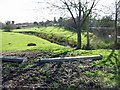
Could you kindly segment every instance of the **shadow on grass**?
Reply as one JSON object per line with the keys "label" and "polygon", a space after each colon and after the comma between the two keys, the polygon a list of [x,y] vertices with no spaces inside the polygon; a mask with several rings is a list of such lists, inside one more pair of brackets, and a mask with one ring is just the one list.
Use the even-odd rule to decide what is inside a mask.
{"label": "shadow on grass", "polygon": [[[111,58],[113,57],[115,60],[115,67],[116,65],[115,72],[115,76],[116,84],[117,88],[120,88],[120,50],[118,50],[118,54],[115,53],[115,50],[112,50],[111,54]],[[111,59],[111,60],[112,60],[113,59]]]}
{"label": "shadow on grass", "polygon": [[120,89],[120,49],[118,52],[118,59],[117,66],[118,68],[117,73],[117,77],[116,75],[117,79],[116,77],[118,86]]}
{"label": "shadow on grass", "polygon": [[[113,49],[107,58],[107,60],[106,58],[103,62],[102,60],[102,64],[103,64],[107,65],[108,61],[112,66],[115,66],[111,69],[114,69],[114,77],[116,82],[116,86],[114,87],[120,88],[120,50],[116,50],[119,52],[117,54],[114,49]],[[108,64],[108,66],[109,66],[109,65]]]}

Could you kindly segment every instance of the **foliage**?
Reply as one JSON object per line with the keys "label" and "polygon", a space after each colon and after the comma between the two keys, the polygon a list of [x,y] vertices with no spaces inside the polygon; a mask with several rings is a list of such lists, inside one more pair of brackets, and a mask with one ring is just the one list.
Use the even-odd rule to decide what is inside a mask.
{"label": "foliage", "polygon": [[99,26],[102,27],[114,27],[114,21],[111,16],[104,16],[100,21]]}

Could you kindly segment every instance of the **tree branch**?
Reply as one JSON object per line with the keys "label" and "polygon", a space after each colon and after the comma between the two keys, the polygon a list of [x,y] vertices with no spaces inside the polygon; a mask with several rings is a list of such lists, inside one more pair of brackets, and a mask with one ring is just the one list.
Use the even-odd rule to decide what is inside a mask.
{"label": "tree branch", "polygon": [[74,21],[75,25],[77,25],[77,23],[73,14],[69,6],[66,2],[62,2],[67,6],[67,9],[70,13],[72,17],[72,18]]}
{"label": "tree branch", "polygon": [[91,13],[93,8],[95,7],[98,2],[96,3],[95,4],[95,0],[94,0],[89,10],[87,11],[89,11],[85,17],[84,17],[82,21],[81,25],[82,27],[87,18],[90,14]]}

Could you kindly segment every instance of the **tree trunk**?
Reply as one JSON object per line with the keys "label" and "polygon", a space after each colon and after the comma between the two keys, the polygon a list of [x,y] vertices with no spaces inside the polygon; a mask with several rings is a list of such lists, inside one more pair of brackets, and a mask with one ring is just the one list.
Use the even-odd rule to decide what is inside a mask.
{"label": "tree trunk", "polygon": [[77,33],[77,49],[81,49],[81,43],[82,45],[81,38],[81,28],[78,28]]}
{"label": "tree trunk", "polygon": [[90,38],[88,30],[87,33],[87,43],[84,48],[86,50],[91,50],[92,49],[90,45]]}
{"label": "tree trunk", "polygon": [[77,26],[77,49],[81,49],[82,40],[81,42],[82,39],[81,38],[81,26],[82,28],[81,23],[81,1],[79,1],[79,14],[76,26]]}
{"label": "tree trunk", "polygon": [[89,36],[89,32],[87,30],[87,48],[90,48],[90,41]]}
{"label": "tree trunk", "polygon": [[116,50],[117,48],[117,42],[118,44],[117,39],[117,35],[118,33],[117,28],[117,24],[118,12],[117,7],[117,3],[116,1],[116,5],[115,12],[116,10],[115,15],[115,40],[114,45]]}

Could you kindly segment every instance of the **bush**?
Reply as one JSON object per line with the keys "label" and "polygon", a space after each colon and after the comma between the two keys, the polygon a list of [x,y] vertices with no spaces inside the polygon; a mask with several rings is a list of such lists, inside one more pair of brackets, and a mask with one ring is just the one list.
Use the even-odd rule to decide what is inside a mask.
{"label": "bush", "polygon": [[22,28],[18,26],[17,28],[16,26],[16,29],[20,29]]}
{"label": "bush", "polygon": [[113,44],[113,48],[117,49],[118,51],[120,48],[120,43],[115,44],[117,45]]}
{"label": "bush", "polygon": [[15,29],[16,27],[16,26],[12,24],[7,24],[9,25],[5,25],[3,28],[5,32],[10,32],[11,29]]}

